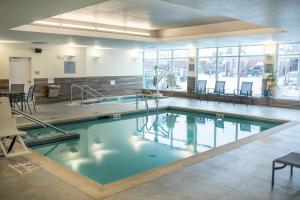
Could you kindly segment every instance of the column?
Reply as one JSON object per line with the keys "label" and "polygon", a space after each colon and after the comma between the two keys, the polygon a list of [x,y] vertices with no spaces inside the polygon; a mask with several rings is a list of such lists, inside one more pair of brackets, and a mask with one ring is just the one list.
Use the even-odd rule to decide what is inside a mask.
{"label": "column", "polygon": [[188,70],[187,85],[187,93],[190,93],[191,91],[195,91],[196,79],[196,62],[197,64],[196,55],[196,48],[193,48],[189,49],[189,66]]}

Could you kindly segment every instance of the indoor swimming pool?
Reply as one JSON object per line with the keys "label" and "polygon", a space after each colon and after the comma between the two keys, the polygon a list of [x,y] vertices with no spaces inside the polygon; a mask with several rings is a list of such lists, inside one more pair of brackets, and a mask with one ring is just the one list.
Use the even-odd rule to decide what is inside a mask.
{"label": "indoor swimming pool", "polygon": [[[105,117],[97,119],[62,125],[58,127],[71,132],[75,132],[80,134],[80,139],[54,143],[33,147],[33,150],[63,165],[68,168],[101,184],[107,184],[168,164],[223,145],[261,132],[281,124],[277,122],[266,121],[247,118],[239,118],[217,114],[208,114],[166,109],[162,109],[157,111],[123,115],[119,117]],[[35,129],[27,130],[28,134],[25,139],[28,140],[36,138],[59,134],[51,130],[40,129]]]}

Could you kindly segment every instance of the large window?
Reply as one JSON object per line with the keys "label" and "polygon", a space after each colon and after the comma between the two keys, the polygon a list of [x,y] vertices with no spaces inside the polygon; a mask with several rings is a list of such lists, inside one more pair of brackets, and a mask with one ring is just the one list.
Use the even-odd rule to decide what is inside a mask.
{"label": "large window", "polygon": [[198,80],[207,80],[207,88],[214,88],[216,80],[222,81],[226,81],[225,85],[226,93],[233,93],[236,89],[240,88],[243,81],[253,82],[253,95],[262,95],[262,86],[263,64],[263,58],[264,46],[260,46],[256,45],[256,46],[227,47],[209,48],[199,49],[198,70]]}
{"label": "large window", "polygon": [[157,52],[155,51],[145,51],[144,54],[144,87],[148,89],[152,89],[153,87],[154,70],[154,66],[156,65],[157,56]]}
{"label": "large window", "polygon": [[[188,50],[184,49],[180,50],[171,50],[149,51],[144,51],[144,87],[150,89],[154,88],[153,80],[155,73],[154,66],[158,65],[158,74],[164,73],[166,69],[169,68],[169,71],[159,83],[159,89],[165,90],[186,91],[187,89],[187,79],[189,63]],[[175,85],[170,86],[170,82]]]}
{"label": "large window", "polygon": [[[158,74],[160,74],[164,72],[167,68],[170,68],[171,70],[172,64],[172,51],[170,50],[164,50],[162,51],[158,51]],[[166,75],[159,83],[159,88],[163,90],[168,90],[169,88],[169,84],[168,86]]]}
{"label": "large window", "polygon": [[253,95],[261,95],[262,93],[262,78],[264,71],[264,66],[263,62],[264,58],[263,56],[264,52],[264,46],[260,45],[256,45],[258,46],[243,46],[241,47],[240,68],[240,86],[244,81],[247,82],[252,82],[253,84]]}
{"label": "large window", "polygon": [[[263,90],[262,86],[264,71],[264,45],[248,45],[250,46],[230,47],[208,48],[202,48],[198,49],[198,56],[197,61],[198,65],[197,72],[197,76],[198,80],[207,80],[207,88],[214,88],[216,80],[222,80],[226,81],[225,87],[227,93],[231,93],[236,89],[240,88],[243,82],[253,82],[253,95],[257,96],[261,96]],[[149,51],[144,51],[144,84],[145,88],[153,88],[154,68],[157,64],[159,73],[163,72],[168,66],[170,70],[166,77],[160,83],[159,88],[163,90],[187,91],[187,81],[189,62],[188,50],[184,49],[182,50],[171,50]],[[295,99],[300,100],[300,43],[292,43],[290,44],[279,44],[277,50],[277,63],[276,72],[278,80],[276,91],[276,98]],[[176,84],[170,87],[170,77]]]}
{"label": "large window", "polygon": [[238,75],[237,77],[238,71],[238,62],[239,48],[237,47],[224,47],[222,48],[218,48],[218,74],[217,79],[220,81],[225,81],[225,92],[229,93],[233,93],[237,88],[238,84]]}
{"label": "large window", "polygon": [[198,69],[198,80],[207,80],[207,88],[214,88],[215,83],[216,79],[216,55],[217,49],[215,48],[207,48],[203,49],[199,49]]}
{"label": "large window", "polygon": [[297,99],[298,101],[300,98],[300,76],[299,69],[300,47],[300,43],[296,43],[292,44],[279,44],[278,47],[278,54],[277,69],[278,83],[276,92],[276,96],[279,98]]}
{"label": "large window", "polygon": [[189,64],[188,51],[189,50],[174,50],[173,53],[173,64],[172,73],[174,76],[176,80],[176,85],[174,89],[178,91],[186,91],[187,89],[187,77]]}

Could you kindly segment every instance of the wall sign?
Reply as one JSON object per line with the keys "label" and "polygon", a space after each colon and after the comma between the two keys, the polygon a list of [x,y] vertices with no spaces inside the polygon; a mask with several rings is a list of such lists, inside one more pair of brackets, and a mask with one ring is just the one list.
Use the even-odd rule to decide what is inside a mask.
{"label": "wall sign", "polygon": [[64,73],[67,74],[75,74],[76,72],[76,63],[73,61],[65,61],[64,64]]}

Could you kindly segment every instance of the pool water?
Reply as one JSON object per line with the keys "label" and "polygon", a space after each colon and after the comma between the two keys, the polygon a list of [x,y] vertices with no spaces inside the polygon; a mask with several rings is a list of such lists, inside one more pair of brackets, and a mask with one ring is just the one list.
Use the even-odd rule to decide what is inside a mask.
{"label": "pool water", "polygon": [[[125,103],[132,102],[136,102],[136,96],[121,96],[119,97],[108,97],[108,99],[112,102],[118,102]],[[86,105],[94,104],[98,104],[97,100],[86,100],[88,101],[84,101],[83,104]],[[110,102],[106,99],[102,99],[101,103],[108,102]],[[153,100],[153,97],[151,96],[147,96],[148,100]],[[140,98],[139,96],[138,101],[144,101],[144,100],[141,96]],[[167,98],[169,97],[163,96],[158,98],[161,98],[159,99]]]}
{"label": "pool water", "polygon": [[[279,124],[258,120],[234,118],[221,115],[204,114],[173,110],[159,110],[158,112],[154,112],[126,115],[119,118],[106,118],[63,125],[58,127],[72,132],[76,132],[80,134],[80,139],[55,143],[33,147],[34,150],[85,176],[90,178],[102,184],[107,184],[166,164],[171,163],[214,148],[246,137],[274,127]],[[45,137],[44,129],[33,129],[28,131],[28,135],[25,139],[29,140],[38,137]],[[54,131],[48,129],[46,135],[52,135],[59,134]]]}

